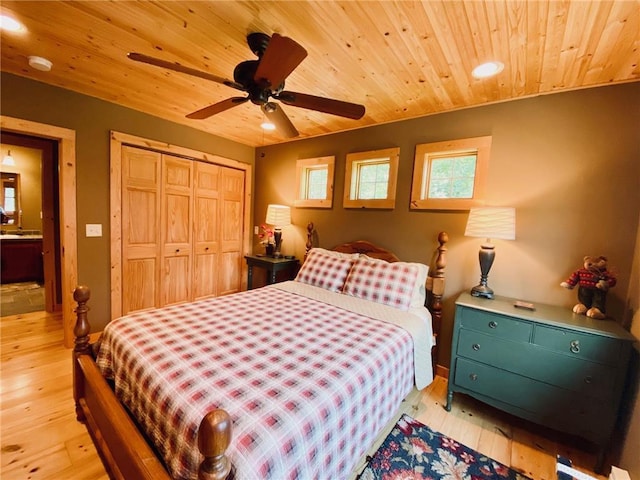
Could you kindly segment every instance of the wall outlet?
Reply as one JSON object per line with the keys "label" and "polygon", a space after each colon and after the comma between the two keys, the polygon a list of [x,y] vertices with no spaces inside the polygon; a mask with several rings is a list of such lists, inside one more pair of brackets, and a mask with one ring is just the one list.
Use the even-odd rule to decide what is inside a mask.
{"label": "wall outlet", "polygon": [[259,226],[254,226],[254,234],[257,235],[259,234]]}
{"label": "wall outlet", "polygon": [[86,237],[102,237],[102,225],[100,224],[86,224]]}

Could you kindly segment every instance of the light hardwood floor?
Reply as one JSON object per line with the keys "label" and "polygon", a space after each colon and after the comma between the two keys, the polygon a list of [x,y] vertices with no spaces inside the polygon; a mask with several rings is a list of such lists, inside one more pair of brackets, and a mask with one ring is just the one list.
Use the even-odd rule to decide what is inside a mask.
{"label": "light hardwood floor", "polygon": [[[62,325],[60,315],[35,312],[1,318],[1,396],[0,437],[2,449],[0,476],[3,480],[65,480],[69,479],[104,480],[108,478],[84,426],[75,421],[71,376],[71,351],[62,347]],[[547,432],[541,436],[535,428],[514,419],[463,395],[457,395],[450,414],[443,409],[446,393],[446,379],[436,376],[436,382],[407,402],[405,411],[418,420],[454,439],[526,474],[535,479],[555,480],[555,454],[560,453],[572,459],[578,468],[594,476],[589,470],[594,462],[594,456],[580,449],[570,441],[557,439]]]}

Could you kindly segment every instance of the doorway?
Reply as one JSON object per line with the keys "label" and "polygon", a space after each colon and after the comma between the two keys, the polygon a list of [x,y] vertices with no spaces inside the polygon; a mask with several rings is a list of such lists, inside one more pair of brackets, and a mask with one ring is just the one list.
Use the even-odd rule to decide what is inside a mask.
{"label": "doorway", "polygon": [[0,130],[4,133],[12,133],[31,136],[42,139],[54,140],[57,144],[58,165],[57,184],[59,194],[58,221],[60,245],[58,250],[60,258],[60,282],[63,324],[63,342],[65,347],[70,348],[74,346],[74,337],[73,332],[75,321],[73,292],[78,283],[77,260],[76,180],[76,146],[75,131],[51,125],[0,115]]}
{"label": "doorway", "polygon": [[[2,243],[2,316],[41,310],[51,313],[62,310],[59,196],[58,180],[58,144],[56,140],[3,131],[0,135],[3,162],[2,167],[3,176],[11,177],[12,183],[0,193],[1,205],[7,213],[0,228]],[[5,165],[4,155],[11,152],[10,165]]]}

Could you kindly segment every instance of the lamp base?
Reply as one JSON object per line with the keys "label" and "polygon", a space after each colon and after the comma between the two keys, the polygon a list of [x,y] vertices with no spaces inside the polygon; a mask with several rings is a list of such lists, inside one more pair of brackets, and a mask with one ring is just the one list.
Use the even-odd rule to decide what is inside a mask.
{"label": "lamp base", "polygon": [[274,236],[275,246],[273,254],[274,259],[275,258],[281,258],[282,256],[281,251],[282,235],[282,230],[276,227],[274,230]]}
{"label": "lamp base", "polygon": [[492,289],[485,285],[480,284],[472,288],[470,294],[475,297],[481,297],[489,299],[493,299],[494,297],[494,293]]}

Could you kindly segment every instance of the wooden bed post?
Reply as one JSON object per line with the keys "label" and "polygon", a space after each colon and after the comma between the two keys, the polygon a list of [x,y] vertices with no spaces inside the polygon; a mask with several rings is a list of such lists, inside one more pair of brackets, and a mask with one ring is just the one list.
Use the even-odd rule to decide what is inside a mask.
{"label": "wooden bed post", "polygon": [[307,237],[306,248],[304,258],[305,260],[309,252],[313,247],[313,238],[314,226],[313,222],[309,222],[307,226]]}
{"label": "wooden bed post", "polygon": [[444,293],[445,279],[446,255],[447,249],[446,244],[449,240],[447,232],[440,232],[438,236],[438,246],[435,260],[432,266],[435,268],[430,268],[427,280],[427,295],[428,293],[427,303],[432,316],[432,322],[435,341],[436,342],[432,350],[432,364],[435,372],[437,364],[438,342],[442,319],[442,300]]}
{"label": "wooden bed post", "polygon": [[235,470],[225,454],[231,440],[232,421],[228,413],[220,408],[207,413],[203,419],[200,425],[198,433],[198,447],[201,454],[205,457],[199,467],[198,474],[198,480],[232,480],[235,476]]}
{"label": "wooden bed post", "polygon": [[80,400],[84,395],[84,376],[77,371],[78,367],[79,369],[77,360],[79,355],[90,355],[90,346],[89,341],[90,325],[88,321],[87,314],[89,308],[86,304],[90,298],[90,291],[88,287],[84,286],[79,286],[74,290],[73,297],[77,304],[75,311],[77,316],[74,331],[74,348],[72,357],[73,363],[73,392],[75,404],[76,417],[78,421],[84,423],[85,419],[85,415],[83,410],[80,405]]}

